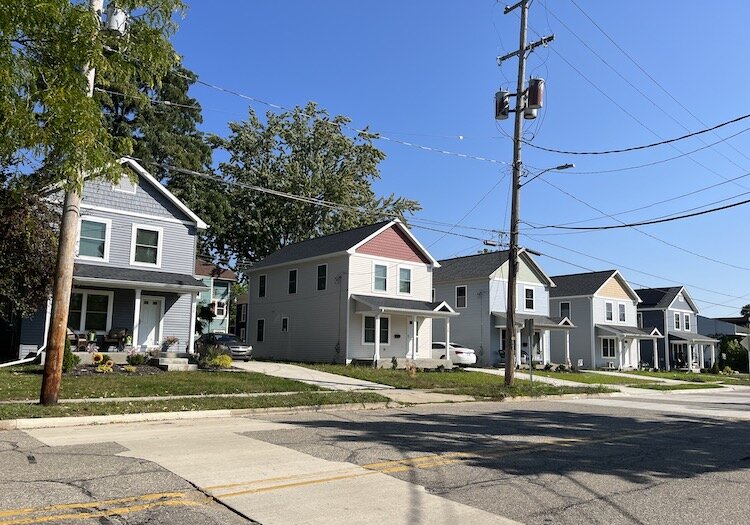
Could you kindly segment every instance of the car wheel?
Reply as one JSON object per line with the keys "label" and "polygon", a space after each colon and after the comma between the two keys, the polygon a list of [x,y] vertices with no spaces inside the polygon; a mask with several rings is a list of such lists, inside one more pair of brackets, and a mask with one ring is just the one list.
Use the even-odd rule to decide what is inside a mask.
{"label": "car wheel", "polygon": [[249,356],[248,358],[246,358],[245,357],[244,362],[249,362],[250,360]]}

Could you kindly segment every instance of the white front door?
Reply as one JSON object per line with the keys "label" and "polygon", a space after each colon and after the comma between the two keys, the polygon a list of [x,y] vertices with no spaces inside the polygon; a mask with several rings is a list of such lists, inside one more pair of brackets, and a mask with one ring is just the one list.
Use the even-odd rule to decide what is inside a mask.
{"label": "white front door", "polygon": [[161,337],[160,328],[163,306],[163,298],[143,297],[141,300],[140,311],[138,337],[138,345],[153,346],[158,346]]}

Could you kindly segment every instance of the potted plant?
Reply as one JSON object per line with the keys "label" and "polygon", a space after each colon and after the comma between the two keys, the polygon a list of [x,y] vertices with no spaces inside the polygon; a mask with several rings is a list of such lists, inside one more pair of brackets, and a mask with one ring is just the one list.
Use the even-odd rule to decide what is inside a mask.
{"label": "potted plant", "polygon": [[97,335],[95,330],[89,330],[87,333],[87,341],[92,343],[95,342],[96,342]]}
{"label": "potted plant", "polygon": [[179,343],[179,338],[175,336],[168,336],[163,340],[162,345],[162,351],[168,351],[170,347]]}

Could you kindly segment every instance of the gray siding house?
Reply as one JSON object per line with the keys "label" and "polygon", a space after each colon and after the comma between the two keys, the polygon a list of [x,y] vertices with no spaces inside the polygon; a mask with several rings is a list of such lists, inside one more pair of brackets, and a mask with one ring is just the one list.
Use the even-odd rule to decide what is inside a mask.
{"label": "gray siding house", "polygon": [[[640,362],[640,343],[644,340],[656,340],[662,338],[660,331],[653,327],[643,329],[638,327],[637,306],[642,300],[617,270],[602,271],[556,276],[551,277],[557,286],[551,289],[550,308],[553,314],[559,312],[568,316],[576,327],[570,334],[570,352],[574,365],[588,369],[636,369]],[[553,334],[552,349],[560,347],[559,335]],[[553,360],[560,362],[562,356],[553,352]]]}
{"label": "gray siding house", "polygon": [[[501,362],[500,351],[503,347],[506,333],[508,250],[442,260],[433,273],[433,301],[444,301],[461,315],[451,323],[451,341],[476,350],[478,366],[493,366]],[[566,333],[574,326],[566,317],[550,317],[549,304],[549,292],[556,286],[526,250],[520,250],[519,255],[519,270],[517,288],[516,320],[518,330],[517,335],[516,363],[520,364],[527,355],[535,362],[545,364],[551,361],[550,331],[561,332],[560,347],[563,356],[565,352]],[[535,332],[531,341],[523,341],[520,333],[523,322],[528,319],[534,319]],[[445,327],[435,323],[433,327],[434,340],[446,341]]]}
{"label": "gray siding house", "polygon": [[246,342],[252,344],[257,357],[296,361],[349,363],[353,361],[370,361],[382,366],[390,366],[392,358],[431,358],[432,320],[447,324],[456,313],[444,303],[431,301],[433,271],[439,264],[400,221],[392,220],[288,245],[250,268]]}
{"label": "gray siding house", "polygon": [[[104,340],[112,328],[127,332],[132,346],[143,350],[159,346],[167,336],[178,337],[178,350],[192,350],[197,294],[206,288],[194,275],[197,233],[208,226],[133,159],[121,159],[123,174],[119,184],[96,180],[86,180],[83,191],[68,326],[76,334],[95,332],[98,345],[104,352],[118,351],[118,345],[110,345]],[[46,347],[50,308],[49,304],[31,318],[23,321],[21,329],[21,354]]]}
{"label": "gray siding house", "polygon": [[[699,334],[698,317],[699,310],[686,289],[681,286],[670,287],[639,289],[635,291],[643,300],[638,306],[639,326],[656,327],[665,337],[654,341],[643,341],[642,346],[642,359],[652,367],[668,370],[673,369],[698,370],[712,366],[715,361],[717,340]],[[654,344],[658,353],[654,356]]]}

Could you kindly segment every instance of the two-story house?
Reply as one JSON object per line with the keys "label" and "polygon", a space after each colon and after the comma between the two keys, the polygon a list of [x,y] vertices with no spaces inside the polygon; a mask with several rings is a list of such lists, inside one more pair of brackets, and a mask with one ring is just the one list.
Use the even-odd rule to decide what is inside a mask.
{"label": "two-story house", "polygon": [[198,308],[204,306],[210,308],[214,316],[212,320],[198,321],[203,323],[202,333],[216,332],[229,333],[230,323],[231,285],[237,281],[236,275],[231,269],[223,268],[204,258],[200,257],[195,260],[195,276],[202,281],[206,288],[198,297]]}
{"label": "two-story house", "polygon": [[[638,318],[639,326],[655,326],[665,337],[655,341],[644,341],[642,345],[644,361],[648,362],[651,367],[668,370],[672,368],[693,370],[711,367],[715,361],[717,340],[706,336],[700,335],[698,331],[698,309],[687,290],[681,286],[639,289],[635,292],[641,297],[642,301],[638,306]],[[657,354],[653,354],[656,342]]]}
{"label": "two-story house", "polygon": [[431,296],[433,270],[440,265],[399,220],[392,220],[288,245],[255,264],[249,271],[249,321],[246,341],[254,346],[254,356],[287,360],[314,362],[336,362],[367,361],[390,367],[391,358],[431,358],[432,320],[449,323],[455,312],[444,302],[433,302]]}
{"label": "two-story house", "polygon": [[[433,275],[433,300],[446,302],[461,315],[451,323],[451,339],[457,343],[472,348],[477,352],[477,365],[492,366],[500,362],[506,334],[508,250],[440,260],[440,267],[435,269]],[[550,317],[549,306],[549,292],[556,285],[536,262],[528,251],[520,249],[515,311],[517,330],[516,363],[520,364],[529,359],[536,363],[545,364],[550,363],[550,331],[561,331],[561,351],[565,354],[566,333],[574,326],[566,317]],[[534,334],[530,342],[521,337],[521,329],[525,321],[531,319],[534,323]],[[446,340],[445,328],[436,323],[433,328],[433,337],[437,340]]]}
{"label": "two-story house", "polygon": [[[177,350],[192,350],[197,297],[206,287],[193,276],[198,231],[208,227],[205,223],[133,159],[121,159],[123,174],[118,184],[96,179],[85,181],[81,202],[81,209],[68,322],[69,329],[78,334],[95,333],[99,347],[106,351],[116,351],[105,344],[105,338],[113,328],[125,333],[134,347],[145,349],[158,346],[168,335],[179,338]],[[21,342],[25,349],[46,347],[51,309],[49,304],[29,319],[22,321]]]}
{"label": "two-story house", "polygon": [[[642,300],[617,270],[602,271],[556,276],[551,277],[557,286],[550,291],[550,308],[552,312],[569,318],[577,327],[570,333],[570,352],[573,365],[583,368],[636,369],[640,361],[640,341],[645,340],[657,340],[663,337],[656,327],[638,328],[637,306]],[[558,336],[553,334],[552,348],[559,348],[559,341],[555,341]],[[553,354],[553,360],[561,363],[563,356]]]}

